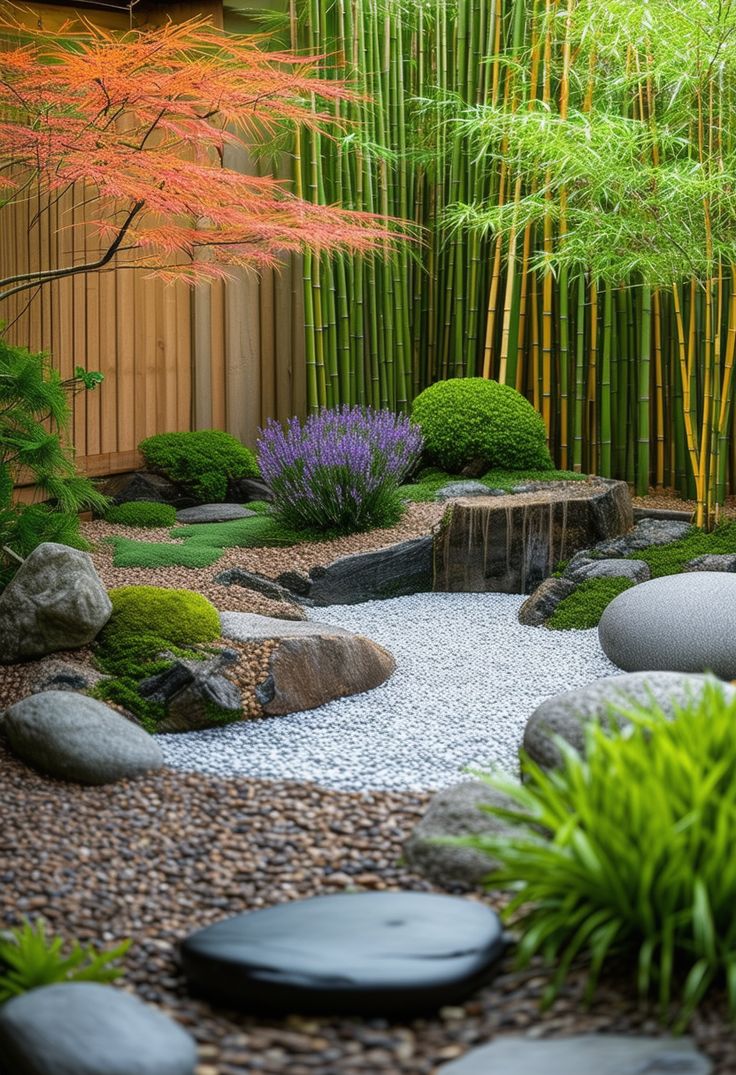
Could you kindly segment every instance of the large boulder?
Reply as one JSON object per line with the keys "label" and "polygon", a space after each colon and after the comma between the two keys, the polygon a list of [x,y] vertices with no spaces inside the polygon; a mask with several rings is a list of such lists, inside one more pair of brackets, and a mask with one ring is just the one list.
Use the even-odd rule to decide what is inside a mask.
{"label": "large boulder", "polygon": [[624,534],[633,523],[631,500],[626,483],[598,479],[592,482],[573,482],[532,489],[523,496],[483,497],[454,501],[446,515],[435,541],[434,590],[446,592],[480,592],[529,593],[553,572],[558,563],[602,540]]}
{"label": "large boulder", "polygon": [[0,1058],[8,1075],[194,1075],[198,1052],[193,1037],[165,1015],[124,991],[93,983],[68,982],[34,989],[9,1001],[0,1008]]}
{"label": "large boulder", "polygon": [[223,637],[242,642],[274,641],[266,678],[256,687],[256,697],[265,715],[281,715],[314,708],[338,698],[363,692],[374,688],[386,681],[396,668],[395,660],[389,652],[369,639],[332,626],[313,622],[288,621],[245,613],[227,612],[221,614]]}
{"label": "large boulder", "polygon": [[316,566],[310,570],[308,583],[301,576],[289,571],[280,576],[277,581],[300,596],[307,597],[316,605],[351,604],[432,591],[433,541],[431,535],[408,540],[383,548],[364,553],[341,557],[326,566]]}
{"label": "large boulder", "polygon": [[611,661],[625,672],[663,670],[695,673],[708,671],[726,680],[736,679],[736,575],[722,572],[694,572],[657,578],[620,593],[605,609],[599,625],[599,636],[602,648]]}
{"label": "large boulder", "polygon": [[88,554],[61,544],[47,542],[38,546],[28,557],[0,596],[0,663],[12,663],[86,645],[96,637],[111,615],[112,604]]}
{"label": "large boulder", "polygon": [[21,760],[54,777],[83,784],[102,785],[126,778],[136,777],[163,766],[163,756],[155,740],[139,727],[103,703],[81,694],[54,690],[26,696],[5,712],[0,727],[11,749]]}
{"label": "large boulder", "polygon": [[[669,717],[679,708],[700,696],[708,683],[708,677],[663,671],[653,672],[640,672],[603,678],[580,688],[554,696],[540,705],[528,719],[523,738],[523,748],[534,761],[547,770],[561,764],[561,754],[554,737],[561,738],[580,753],[584,752],[586,726],[592,722],[600,723],[604,728],[609,726],[612,707],[624,707],[656,705]],[[727,685],[722,685],[725,696],[730,699],[736,697],[736,689]]]}
{"label": "large boulder", "polygon": [[479,780],[467,780],[440,791],[434,796],[427,811],[404,844],[404,855],[411,868],[438,884],[458,883],[468,886],[479,885],[494,867],[494,860],[477,849],[438,842],[447,838],[481,835],[509,834],[514,831],[509,822],[481,808],[488,805],[512,809],[516,805],[511,798]]}
{"label": "large boulder", "polygon": [[186,937],[181,948],[183,970],[191,985],[213,1002],[247,1009],[264,1008],[285,1014],[307,1011],[364,1015],[405,1016],[460,1002],[490,977],[504,952],[507,943],[497,914],[482,902],[443,895],[412,892],[365,892],[330,895],[293,901],[225,919]]}

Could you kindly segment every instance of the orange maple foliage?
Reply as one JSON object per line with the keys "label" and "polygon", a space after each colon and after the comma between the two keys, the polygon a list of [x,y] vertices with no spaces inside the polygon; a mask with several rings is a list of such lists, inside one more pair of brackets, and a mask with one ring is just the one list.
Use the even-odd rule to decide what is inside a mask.
{"label": "orange maple foliage", "polygon": [[261,50],[262,40],[227,34],[203,18],[117,34],[89,24],[82,31],[30,29],[3,14],[0,31],[6,49],[0,53],[0,183],[3,205],[26,197],[33,206],[49,206],[74,185],[84,185],[88,221],[100,239],[99,254],[83,264],[45,268],[0,280],[0,299],[61,277],[123,264],[146,268],[160,276],[195,280],[226,277],[229,266],[264,268],[276,263],[281,252],[301,250],[367,252],[383,249],[400,234],[395,222],[368,214],[311,204],[294,196],[282,180],[244,175],[222,164],[224,149],[272,137],[297,124],[326,129],[332,121],[328,103],[351,96],[344,84],[317,78],[311,59]]}

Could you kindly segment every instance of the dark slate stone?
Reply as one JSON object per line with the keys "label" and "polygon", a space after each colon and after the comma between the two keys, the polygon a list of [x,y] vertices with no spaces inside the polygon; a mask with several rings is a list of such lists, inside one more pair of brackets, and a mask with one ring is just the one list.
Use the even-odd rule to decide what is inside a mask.
{"label": "dark slate stone", "polygon": [[118,504],[133,501],[153,501],[170,504],[176,507],[184,507],[194,503],[192,499],[184,496],[178,486],[161,475],[149,472],[142,471],[114,477],[107,480],[104,486],[104,492]]}
{"label": "dark slate stone", "polygon": [[711,1061],[698,1051],[691,1040],[684,1038],[612,1035],[606,1034],[587,1034],[553,1039],[534,1040],[528,1037],[502,1036],[488,1044],[472,1049],[464,1057],[438,1068],[440,1075],[568,1075],[698,1075],[710,1075],[713,1069]]}
{"label": "dark slate stone", "polygon": [[7,1075],[194,1075],[197,1058],[196,1044],[188,1033],[165,1015],[122,990],[94,983],[69,982],[34,989],[9,1001],[0,1008],[0,1057]]}
{"label": "dark slate stone", "polygon": [[209,523],[226,522],[255,516],[256,512],[250,510],[237,503],[214,503],[194,506],[177,511],[177,523],[184,525]]}
{"label": "dark slate stone", "polygon": [[378,599],[384,599],[431,591],[433,568],[433,538],[429,534],[366,553],[342,557],[324,567],[314,568],[310,571],[311,584],[308,595],[315,605],[351,604]]}
{"label": "dark slate stone", "polygon": [[271,502],[273,498],[269,485],[259,479],[251,478],[230,479],[228,484],[227,499],[234,502],[241,502],[246,503],[254,500]]}
{"label": "dark slate stone", "polygon": [[384,892],[331,895],[296,901],[230,918],[189,936],[181,946],[182,965],[190,985],[210,999],[237,1007],[292,1013],[305,1011],[354,1014],[407,1015],[457,1003],[488,980],[506,945],[498,916],[483,903],[434,894]]}
{"label": "dark slate stone", "polygon": [[257,592],[273,600],[293,602],[294,598],[292,591],[285,586],[266,577],[239,567],[235,567],[221,572],[214,577],[214,582],[227,586],[235,585]]}
{"label": "dark slate stone", "polygon": [[303,598],[307,598],[311,590],[312,580],[306,575],[298,571],[288,571],[277,576],[276,582],[296,596]]}

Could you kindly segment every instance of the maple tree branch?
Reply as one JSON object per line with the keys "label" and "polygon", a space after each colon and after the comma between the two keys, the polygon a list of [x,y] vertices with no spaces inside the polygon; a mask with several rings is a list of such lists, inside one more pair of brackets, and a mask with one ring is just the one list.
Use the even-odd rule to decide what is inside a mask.
{"label": "maple tree branch", "polygon": [[0,280],[0,292],[0,302],[19,292],[54,280],[97,270],[108,264],[114,257],[121,245],[134,220],[144,207],[145,202],[141,200],[135,202],[113,241],[101,257],[95,261],[76,266],[70,266],[18,275]]}

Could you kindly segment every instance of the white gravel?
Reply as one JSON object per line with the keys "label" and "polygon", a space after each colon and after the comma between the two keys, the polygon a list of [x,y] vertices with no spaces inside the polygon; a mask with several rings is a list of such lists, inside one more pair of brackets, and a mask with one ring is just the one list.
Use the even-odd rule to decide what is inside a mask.
{"label": "white gravel", "polygon": [[311,618],[362,633],[391,650],[399,668],[384,686],[363,694],[339,700],[307,712],[232,724],[223,728],[157,737],[169,767],[215,774],[310,781],[336,789],[434,789],[456,782],[465,767],[494,764],[509,772],[518,772],[518,751],[526,721],[537,705],[551,696],[617,672],[598,646],[597,630],[557,632],[520,626],[516,618],[523,596],[491,594],[421,594],[390,600],[312,610]]}

